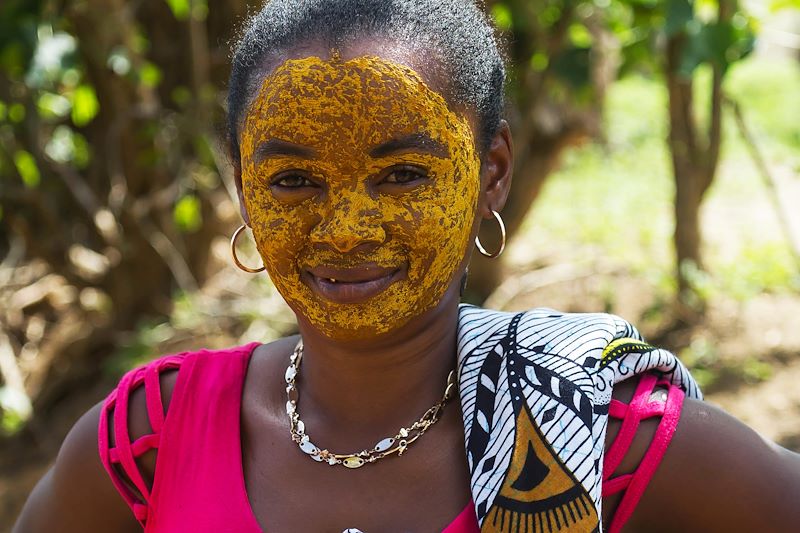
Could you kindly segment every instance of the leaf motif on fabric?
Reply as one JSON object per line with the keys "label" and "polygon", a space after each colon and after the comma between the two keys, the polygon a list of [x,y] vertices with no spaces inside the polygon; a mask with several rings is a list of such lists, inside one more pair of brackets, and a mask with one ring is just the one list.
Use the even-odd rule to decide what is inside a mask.
{"label": "leaf motif on fabric", "polygon": [[486,433],[490,433],[490,428],[489,423],[486,416],[483,412],[479,411],[477,414],[477,420],[480,426]]}
{"label": "leaf motif on fabric", "polygon": [[496,385],[495,384],[491,379],[490,377],[485,374],[481,374],[481,384],[488,389],[493,393],[494,393],[496,389]]}

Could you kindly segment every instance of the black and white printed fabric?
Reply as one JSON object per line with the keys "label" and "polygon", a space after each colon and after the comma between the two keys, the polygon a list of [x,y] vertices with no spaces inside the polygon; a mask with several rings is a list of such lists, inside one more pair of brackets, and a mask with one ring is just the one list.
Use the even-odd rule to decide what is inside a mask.
{"label": "black and white printed fabric", "polygon": [[497,312],[462,304],[459,317],[458,350],[459,381],[472,493],[482,531],[600,531],[602,466],[609,407],[614,384],[647,371],[656,372],[684,390],[689,398],[701,398],[700,390],[690,374],[672,353],[646,344],[633,326],[617,316],[606,314],[567,314],[548,309],[536,309],[522,313]]}

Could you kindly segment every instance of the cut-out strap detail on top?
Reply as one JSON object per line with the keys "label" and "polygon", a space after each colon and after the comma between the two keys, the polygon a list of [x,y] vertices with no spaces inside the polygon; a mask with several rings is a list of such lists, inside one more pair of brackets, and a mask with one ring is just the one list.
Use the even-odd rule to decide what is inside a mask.
{"label": "cut-out strap detail on top", "polygon": [[[609,533],[619,533],[630,518],[663,457],[677,427],[684,399],[684,392],[678,386],[672,385],[666,380],[660,380],[655,374],[643,374],[629,405],[612,398],[609,413],[610,417],[623,420],[620,429],[604,458],[602,493],[603,497],[625,491],[614,514],[609,527]],[[662,417],[653,438],[639,465],[633,473],[612,477],[630,448],[641,421],[653,417]],[[651,401],[653,390],[660,385],[668,390],[666,401]]]}
{"label": "cut-out strap detail on top", "polygon": [[[151,450],[158,448],[165,417],[159,376],[165,370],[179,368],[186,353],[159,359],[143,367],[137,368],[126,373],[104,402],[101,410],[98,429],[98,446],[101,462],[111,478],[114,485],[132,511],[136,519],[144,527],[147,519],[150,496],[150,491],[136,462],[136,458]],[[128,417],[130,395],[137,387],[144,385],[147,415],[153,432],[142,436],[131,442]],[[139,494],[135,493],[117,471],[116,464],[124,472],[128,482],[134,486]]]}

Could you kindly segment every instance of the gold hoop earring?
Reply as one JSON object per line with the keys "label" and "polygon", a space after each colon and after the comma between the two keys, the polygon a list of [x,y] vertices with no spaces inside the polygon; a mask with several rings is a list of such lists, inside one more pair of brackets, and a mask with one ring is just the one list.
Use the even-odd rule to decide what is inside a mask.
{"label": "gold hoop earring", "polygon": [[501,242],[499,250],[493,254],[486,251],[486,250],[481,243],[478,236],[475,237],[475,244],[481,254],[486,257],[491,259],[499,257],[503,253],[506,243],[506,229],[503,221],[499,213],[492,209],[491,212],[497,221],[500,228],[501,236]]}
{"label": "gold hoop earring", "polygon": [[253,269],[242,264],[239,260],[236,254],[236,242],[241,233],[248,227],[246,225],[242,225],[235,231],[231,239],[231,254],[234,262],[237,267],[246,272],[251,273],[257,273],[261,272],[265,270],[264,266],[258,269]]}

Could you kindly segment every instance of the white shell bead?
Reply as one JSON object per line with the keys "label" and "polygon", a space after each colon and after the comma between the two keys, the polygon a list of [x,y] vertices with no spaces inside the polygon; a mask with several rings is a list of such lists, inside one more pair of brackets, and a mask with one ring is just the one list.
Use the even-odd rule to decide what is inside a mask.
{"label": "white shell bead", "polygon": [[318,452],[318,448],[314,444],[307,440],[303,440],[299,445],[300,449],[305,453],[310,455],[314,454]]}
{"label": "white shell bead", "polygon": [[291,415],[292,414],[296,411],[296,407],[293,401],[287,401],[286,406],[286,410],[287,414]]}
{"label": "white shell bead", "polygon": [[323,459],[320,455],[316,454],[312,454],[311,457],[313,459],[318,462],[322,462],[323,460]]}
{"label": "white shell bead", "polygon": [[287,369],[285,375],[285,379],[287,383],[291,383],[292,381],[295,377],[297,372],[296,367],[292,365],[292,366],[287,367]]}
{"label": "white shell bead", "polygon": [[378,452],[382,452],[387,450],[394,444],[395,440],[394,438],[385,438],[375,445],[374,449]]}
{"label": "white shell bead", "polygon": [[336,465],[337,463],[337,459],[333,457],[332,457],[328,459],[328,463],[331,465]]}
{"label": "white shell bead", "polygon": [[301,434],[301,435],[305,433],[305,428],[304,423],[302,420],[298,420],[298,421],[296,425],[296,429],[297,433]]}

